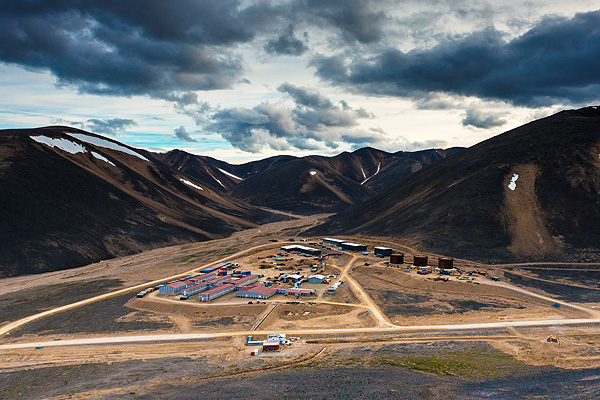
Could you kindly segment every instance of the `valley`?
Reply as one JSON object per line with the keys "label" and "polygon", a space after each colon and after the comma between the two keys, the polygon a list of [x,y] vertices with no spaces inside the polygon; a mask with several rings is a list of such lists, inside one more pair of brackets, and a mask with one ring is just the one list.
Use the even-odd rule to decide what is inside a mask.
{"label": "valley", "polygon": [[0,140],[0,202],[0,375],[3,381],[0,397],[31,399],[184,398],[189,392],[215,399],[260,385],[266,389],[253,398],[270,398],[282,392],[294,398],[314,398],[321,384],[333,398],[513,398],[525,388],[534,396],[567,398],[568,386],[555,384],[564,378],[585,395],[600,393],[600,310],[598,212],[600,166],[597,135],[600,117],[597,106],[557,113],[499,135],[471,147],[390,153],[368,147],[332,156],[277,156],[237,165],[179,150],[157,153],[127,146],[109,138],[65,126],[1,131]]}
{"label": "valley", "polygon": [[[432,271],[441,255],[421,251],[409,243],[386,237],[349,236],[343,238],[368,245],[369,254],[333,251],[313,245],[321,239],[295,236],[321,222],[328,215],[317,215],[276,222],[232,234],[229,238],[157,249],[88,266],[38,275],[2,279],[0,299],[7,307],[59,284],[63,295],[41,298],[18,318],[3,318],[0,347],[1,373],[7,383],[4,393],[18,394],[22,398],[36,398],[41,390],[46,398],[164,397],[174,388],[196,391],[213,381],[238,390],[246,379],[259,382],[267,377],[300,376],[318,371],[326,375],[329,368],[352,368],[365,378],[375,371],[383,377],[395,371],[400,377],[389,381],[392,386],[407,379],[443,380],[453,394],[474,395],[471,387],[510,377],[536,376],[543,370],[562,375],[576,371],[585,379],[600,360],[595,344],[600,336],[600,295],[594,282],[569,272],[579,268],[594,269],[594,265],[576,264],[551,266],[554,275],[568,275],[555,282],[576,293],[584,289],[588,297],[561,297],[549,287],[532,283],[548,281],[531,273],[537,266],[493,265],[459,259],[453,260],[458,270],[486,271],[488,276],[499,276],[499,283],[480,274],[471,282],[452,275],[448,281],[433,279],[437,274],[418,275],[410,262],[415,255],[427,255]],[[280,294],[259,302],[227,295],[204,304],[193,297],[184,301],[154,292],[136,299],[141,288],[178,279],[225,261],[264,275],[261,281],[300,269],[306,275],[318,258],[289,254],[292,260],[280,261],[268,256],[291,244],[305,245],[338,255],[327,257],[324,272],[345,283],[331,296],[322,291],[330,285],[302,283],[299,288],[316,288],[319,294],[294,300]],[[274,353],[265,351],[253,357],[246,342],[248,335],[263,340],[272,332],[300,339]],[[385,259],[373,257],[372,246],[387,246],[404,253],[406,265],[389,266]],[[124,368],[130,372],[108,385],[90,376],[111,376]],[[64,388],[52,385],[54,375],[68,374]],[[584,381],[583,390],[594,390],[594,380]],[[83,302],[76,298],[77,287],[86,291]],[[24,382],[20,376],[39,376],[34,382]],[[545,341],[549,334],[559,338],[560,344]],[[218,394],[209,390],[208,398],[218,398]],[[73,368],[82,371],[76,375],[67,372]],[[262,319],[275,303],[272,313]],[[421,375],[421,370],[434,375]]]}

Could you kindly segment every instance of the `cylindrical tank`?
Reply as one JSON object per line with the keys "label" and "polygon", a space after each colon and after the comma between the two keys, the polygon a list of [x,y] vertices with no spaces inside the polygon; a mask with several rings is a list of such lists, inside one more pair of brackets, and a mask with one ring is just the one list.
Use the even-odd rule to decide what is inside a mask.
{"label": "cylindrical tank", "polygon": [[438,261],[438,267],[441,269],[452,269],[453,267],[453,258],[445,257],[440,257]]}
{"label": "cylindrical tank", "polygon": [[404,254],[402,253],[395,253],[390,255],[390,264],[403,264],[404,262]]}
{"label": "cylindrical tank", "polygon": [[418,266],[427,266],[428,264],[428,256],[424,255],[415,255],[414,258],[413,265]]}

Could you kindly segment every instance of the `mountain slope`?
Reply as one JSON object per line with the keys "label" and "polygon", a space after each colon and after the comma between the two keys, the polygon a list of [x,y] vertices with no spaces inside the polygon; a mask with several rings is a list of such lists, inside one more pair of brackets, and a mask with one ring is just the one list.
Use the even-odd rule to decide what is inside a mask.
{"label": "mountain slope", "polygon": [[232,196],[255,205],[265,206],[276,209],[298,212],[313,212],[317,210],[321,212],[333,212],[350,205],[358,204],[373,194],[371,190],[348,178],[312,157],[306,157],[292,160],[277,167],[271,168],[265,172],[251,176],[229,190]]}
{"label": "mountain slope", "polygon": [[236,230],[254,226],[270,215],[238,200],[233,199],[158,161],[148,152],[131,148],[109,139],[83,131],[66,127],[49,127],[36,129],[0,131],[0,242],[0,277],[75,267],[102,259],[131,253],[159,246],[224,237]]}
{"label": "mountain slope", "polygon": [[536,260],[557,259],[583,252],[588,257],[600,249],[600,110],[594,106],[578,110],[564,111],[507,132],[453,155],[411,175],[399,184],[356,207],[334,216],[325,224],[313,230],[311,234],[360,234],[383,235],[407,238],[433,251],[489,260],[529,259]]}
{"label": "mountain slope", "polygon": [[250,203],[275,209],[305,213],[316,212],[336,212],[360,203],[376,193],[394,184],[423,167],[461,149],[435,150],[426,150],[412,153],[408,152],[389,153],[371,148],[364,148],[351,152],[344,152],[333,157],[311,156],[300,158],[289,156],[277,156],[240,165],[233,165],[208,157],[192,155],[178,150],[156,156],[173,167],[181,170],[202,181],[218,181],[234,197]]}

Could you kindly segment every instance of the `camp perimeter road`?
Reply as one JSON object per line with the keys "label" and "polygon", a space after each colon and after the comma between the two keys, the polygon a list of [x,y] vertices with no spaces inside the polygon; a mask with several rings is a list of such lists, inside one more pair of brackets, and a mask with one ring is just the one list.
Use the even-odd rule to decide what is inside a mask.
{"label": "camp perimeter road", "polygon": [[[499,286],[521,293],[547,301],[555,302],[584,312],[591,316],[590,318],[573,319],[525,320],[482,323],[453,324],[443,325],[422,325],[400,326],[392,324],[357,281],[353,279],[350,274],[352,267],[362,257],[353,255],[351,259],[339,275],[339,279],[348,282],[362,304],[343,304],[350,306],[363,307],[369,310],[377,321],[378,325],[374,327],[325,329],[279,330],[291,336],[306,335],[324,335],[407,332],[484,330],[503,328],[557,326],[591,324],[600,324],[600,312],[594,309],[557,300],[502,282],[485,282],[485,284]],[[60,340],[37,342],[4,344],[0,346],[0,350],[38,347],[71,346],[80,346],[100,344],[146,342],[183,341],[266,334],[272,331],[245,331],[209,332],[207,333],[168,334],[146,335],[114,336]],[[183,277],[194,273],[209,266],[237,258],[246,254],[275,247],[279,247],[282,243],[272,243],[252,247],[185,272],[158,280],[122,289],[56,308],[15,321],[0,328],[0,336],[6,337],[7,333],[34,320],[115,296]],[[319,303],[328,304],[334,302],[319,301]]]}
{"label": "camp perimeter road", "polygon": [[85,305],[133,291],[142,289],[169,281],[174,280],[196,273],[197,271],[222,262],[225,262],[238,257],[242,255],[256,251],[280,246],[280,243],[277,244],[271,243],[252,247],[220,259],[203,265],[182,273],[157,280],[121,289],[80,301],[45,311],[10,323],[0,328],[0,337],[4,336],[15,329],[35,320]]}

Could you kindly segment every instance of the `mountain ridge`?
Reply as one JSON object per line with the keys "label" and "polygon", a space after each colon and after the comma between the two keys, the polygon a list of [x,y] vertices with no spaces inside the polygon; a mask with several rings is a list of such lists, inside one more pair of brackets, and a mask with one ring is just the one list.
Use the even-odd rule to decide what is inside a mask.
{"label": "mountain ridge", "polygon": [[[574,257],[578,254],[596,257],[600,249],[596,244],[600,238],[600,111],[597,107],[587,107],[577,110],[567,110],[529,123],[484,141],[453,155],[411,175],[403,181],[357,206],[331,217],[328,222],[311,230],[306,234],[359,234],[400,237],[410,240],[432,251],[488,261],[541,260],[555,260]],[[515,190],[509,187],[514,177]]]}
{"label": "mountain ridge", "polygon": [[252,227],[274,216],[266,212],[195,181],[193,177],[180,173],[153,157],[151,152],[130,147],[107,138],[74,128],[55,126],[42,128],[0,131],[0,185],[3,189],[0,195],[0,237],[3,244],[0,248],[0,275],[5,276],[41,272],[78,266],[105,259],[167,245],[225,237],[238,230]]}

